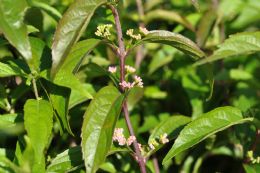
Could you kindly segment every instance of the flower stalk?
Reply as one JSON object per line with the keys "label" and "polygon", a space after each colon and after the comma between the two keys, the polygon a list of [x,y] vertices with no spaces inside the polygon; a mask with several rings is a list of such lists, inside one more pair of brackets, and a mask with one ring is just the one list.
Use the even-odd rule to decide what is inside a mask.
{"label": "flower stalk", "polygon": [[[125,80],[125,59],[127,54],[124,43],[123,38],[122,29],[120,21],[118,12],[116,8],[112,5],[108,5],[111,10],[114,17],[116,28],[116,30],[118,42],[119,49],[118,47],[117,53],[119,57],[120,65],[120,83],[123,83]],[[138,146],[138,144],[137,140],[134,140],[133,143],[134,148],[138,162],[141,172],[142,173],[146,173],[145,163],[144,160],[145,160],[141,154],[141,152]],[[131,123],[126,100],[125,100],[123,104],[123,110],[124,116],[129,132],[131,136],[135,136],[133,128]],[[125,92],[125,88],[121,85],[121,91],[124,92]]]}

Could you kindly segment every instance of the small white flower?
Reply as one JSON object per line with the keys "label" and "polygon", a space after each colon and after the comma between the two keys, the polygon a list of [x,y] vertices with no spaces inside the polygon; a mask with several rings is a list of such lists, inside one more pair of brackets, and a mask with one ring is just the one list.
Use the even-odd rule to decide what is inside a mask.
{"label": "small white flower", "polygon": [[112,136],[113,141],[118,142],[118,143],[120,146],[124,146],[126,144],[126,140],[123,133],[123,128],[115,128],[114,132],[113,137]]}
{"label": "small white flower", "polygon": [[151,143],[148,144],[150,149],[153,150],[155,149],[154,145]]}
{"label": "small white flower", "polygon": [[112,27],[112,25],[110,24],[106,24],[104,25],[99,25],[97,28],[97,32],[96,30],[95,35],[100,36],[98,37],[102,37],[108,39],[109,39],[110,34],[111,36],[110,30]]}
{"label": "small white flower", "polygon": [[140,87],[143,88],[143,83],[141,77],[140,77],[136,75],[134,77],[135,82],[139,88]]}
{"label": "small white flower", "polygon": [[137,34],[134,34],[134,30],[132,29],[128,29],[126,33],[126,35],[127,35],[136,40],[140,40],[141,39],[141,35],[139,34],[135,35]]}
{"label": "small white flower", "polygon": [[131,82],[122,81],[124,82],[121,82],[118,84],[124,88],[129,89],[134,87],[134,83],[129,83]]}
{"label": "small white flower", "polygon": [[134,67],[127,65],[125,65],[125,68],[128,73],[132,73],[136,72],[136,69]]}
{"label": "small white flower", "polygon": [[116,73],[117,69],[117,67],[109,66],[108,71],[111,73]]}
{"label": "small white flower", "polygon": [[134,136],[130,136],[127,140],[127,142],[126,142],[129,147],[136,139],[136,137]]}
{"label": "small white flower", "polygon": [[146,28],[142,27],[139,27],[139,31],[144,35],[147,35],[149,32]]}
{"label": "small white flower", "polygon": [[160,135],[160,143],[164,144],[169,142],[169,138],[168,140],[167,135],[165,132],[163,135]]}

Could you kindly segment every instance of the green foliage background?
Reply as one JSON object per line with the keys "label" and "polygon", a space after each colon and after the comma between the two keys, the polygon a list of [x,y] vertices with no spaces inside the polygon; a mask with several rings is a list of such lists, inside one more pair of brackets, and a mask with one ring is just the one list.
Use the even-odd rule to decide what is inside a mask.
{"label": "green foliage background", "polygon": [[[163,146],[159,146],[154,153],[146,153],[150,158],[147,162],[147,171],[155,172],[153,158],[157,158],[161,172],[200,173],[236,173],[240,172],[253,173],[260,173],[260,165],[251,161],[247,154],[251,149],[256,159],[260,154],[259,140],[260,115],[260,0],[201,0],[197,1],[181,0],[151,0],[143,1],[144,17],[139,17],[135,0],[122,0],[118,5],[126,46],[131,47],[130,38],[125,33],[130,27],[137,31],[141,21],[148,30],[165,30],[181,34],[196,43],[203,52],[195,52],[197,56],[193,57],[191,51],[186,54],[174,48],[179,42],[173,39],[167,42],[170,35],[145,37],[146,43],[142,48],[143,58],[140,64],[136,59],[137,48],[130,53],[125,63],[136,67],[138,75],[142,77],[145,88],[133,88],[127,96],[131,119],[138,141],[145,145],[161,130],[169,133],[170,142]],[[119,93],[112,85],[118,79],[107,72],[108,66],[120,64],[116,55],[95,33],[97,26],[103,24],[114,24],[112,12],[104,4],[105,0],[95,1],[96,5],[101,5],[96,11],[93,5],[79,3],[85,0],[75,0],[78,4],[74,16],[70,16],[68,25],[72,39],[68,41],[67,37],[58,26],[58,22],[66,16],[65,12],[74,1],[70,0],[0,0],[0,172],[40,172],[56,173],[61,172],[86,172],[87,157],[82,160],[82,153],[88,153],[88,144],[95,142],[100,145],[91,147],[91,152],[106,148],[103,155],[95,155],[99,160],[94,163],[93,170],[100,172],[139,172],[139,167],[128,149],[112,146],[110,142],[113,126],[125,128],[125,136],[129,136],[123,116],[119,116],[120,108],[125,95]],[[99,105],[103,104],[104,100],[110,103],[105,114],[93,127],[100,127],[101,138],[87,139],[92,128],[83,119],[84,114],[88,114],[91,118],[98,114]],[[75,30],[86,17],[77,14],[88,10],[88,16],[93,15],[86,29]],[[170,152],[171,156],[163,162],[172,145],[177,141],[184,146]],[[118,122],[110,126],[110,130],[104,130],[99,122],[115,122],[118,115]],[[199,131],[194,140],[186,128],[193,127]],[[209,127],[205,126],[204,117],[219,115],[208,121]],[[111,40],[116,42],[116,28],[112,28]],[[39,92],[40,100],[35,99],[34,83]],[[187,138],[191,143],[185,147],[182,143]],[[99,98],[97,93],[102,89],[104,96]],[[221,123],[223,111],[227,122]],[[184,43],[180,49],[187,50]],[[110,89],[111,95],[105,95]],[[199,123],[204,127],[198,129]],[[92,99],[93,106],[89,106]],[[179,134],[181,128],[185,129]],[[102,147],[106,141],[107,146]],[[81,149],[81,141],[84,145]]]}

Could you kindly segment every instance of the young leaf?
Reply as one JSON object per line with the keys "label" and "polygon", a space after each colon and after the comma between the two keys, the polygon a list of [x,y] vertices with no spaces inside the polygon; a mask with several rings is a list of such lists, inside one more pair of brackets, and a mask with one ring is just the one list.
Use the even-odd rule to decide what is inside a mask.
{"label": "young leaf", "polygon": [[200,65],[207,63],[213,62],[217,60],[223,59],[240,55],[245,55],[255,53],[260,51],[260,31],[255,31],[257,32],[245,32],[233,35],[231,35],[227,40],[226,38],[225,42],[220,45],[219,44],[219,49],[216,50],[211,56],[204,59],[200,60],[194,64],[195,66]]}
{"label": "young leaf", "polygon": [[172,158],[179,153],[197,144],[208,137],[233,125],[242,123],[253,120],[251,118],[243,119],[242,112],[238,109],[233,107],[227,106],[225,107],[220,107],[213,110],[200,116],[198,118],[194,120],[190,123],[181,131],[174,144],[163,160],[163,164],[170,160]]}
{"label": "young leaf", "polygon": [[10,65],[3,63],[0,62],[0,77],[4,77],[15,76],[26,76],[26,74],[22,71],[23,70],[15,66]]}
{"label": "young leaf", "polygon": [[23,22],[23,17],[26,10],[27,6],[26,0],[11,0],[13,1],[7,0],[0,0],[0,29],[8,40],[22,55],[26,60],[30,60],[32,55],[29,40],[27,34],[27,28],[25,24]]}
{"label": "young leaf", "polygon": [[139,42],[136,44],[138,45],[144,42],[160,43],[172,46],[181,51],[191,56],[195,59],[197,59],[201,58],[205,56],[204,52],[192,41],[189,39],[179,34],[167,31],[161,30],[152,30],[154,31],[149,31],[149,33]]}
{"label": "young leaf", "polygon": [[119,115],[121,111],[121,107],[124,99],[124,95],[121,95],[119,91],[115,87],[109,86],[101,89],[96,95],[89,105],[85,114],[82,129],[82,143],[81,143],[84,161],[85,161],[86,172],[91,173],[96,172],[100,165],[104,162],[107,155],[110,149],[112,141],[112,137],[115,125]]}
{"label": "young leaf", "polygon": [[53,77],[63,63],[72,46],[76,43],[87,26],[93,14],[98,7],[107,2],[105,1],[107,0],[75,0],[63,16],[58,25],[54,36],[54,39],[52,47],[52,56],[53,60],[52,73]]}
{"label": "young leaf", "polygon": [[51,107],[50,103],[44,100],[40,100],[28,99],[24,106],[24,120],[25,128],[27,132],[31,142],[34,152],[34,160],[33,171],[31,172],[36,172],[40,173],[45,172],[45,162],[44,151],[50,139],[53,123],[53,111]]}

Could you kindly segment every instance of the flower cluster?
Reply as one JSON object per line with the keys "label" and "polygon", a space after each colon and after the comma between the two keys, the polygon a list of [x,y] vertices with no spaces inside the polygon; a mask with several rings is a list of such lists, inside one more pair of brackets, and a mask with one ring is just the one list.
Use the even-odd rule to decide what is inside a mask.
{"label": "flower cluster", "polygon": [[97,32],[96,30],[95,35],[100,36],[98,37],[102,37],[108,39],[109,39],[110,34],[111,36],[110,30],[112,26],[111,24],[107,24],[103,25],[99,25],[97,28]]}
{"label": "flower cluster", "polygon": [[127,35],[136,40],[140,40],[141,39],[141,35],[139,34],[134,34],[134,30],[132,29],[128,29],[126,33],[126,35]]}
{"label": "flower cluster", "polygon": [[117,67],[113,66],[109,66],[108,71],[111,73],[116,73],[117,69]]}
{"label": "flower cluster", "polygon": [[141,34],[146,35],[150,32],[145,28],[143,27],[139,27],[139,30]]}
{"label": "flower cluster", "polygon": [[164,144],[169,142],[169,138],[168,140],[167,135],[165,132],[164,134],[160,135],[159,140],[159,143],[155,140],[156,139],[152,139],[149,143],[150,144],[148,144],[150,149],[153,150],[158,146],[160,145],[158,144],[161,143],[159,144]]}
{"label": "flower cluster", "polygon": [[114,131],[113,138],[112,138],[114,142],[119,142],[117,143],[121,146],[127,145],[128,146],[132,145],[133,142],[136,141],[136,137],[134,136],[130,136],[128,137],[130,138],[126,139],[123,133],[123,128],[116,128]]}

